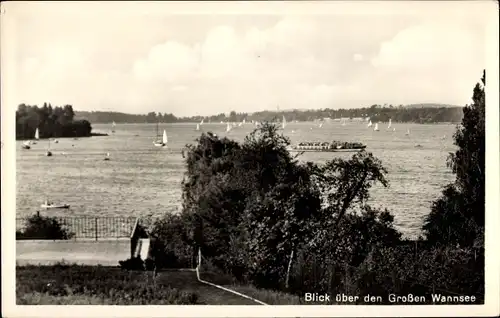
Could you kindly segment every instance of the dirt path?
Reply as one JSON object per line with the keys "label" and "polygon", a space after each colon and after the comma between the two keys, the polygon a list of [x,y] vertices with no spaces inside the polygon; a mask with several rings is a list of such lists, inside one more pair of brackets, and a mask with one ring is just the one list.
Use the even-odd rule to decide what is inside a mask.
{"label": "dirt path", "polygon": [[209,285],[202,283],[197,280],[195,272],[183,271],[168,271],[164,272],[158,272],[157,281],[177,289],[195,292],[200,296],[199,300],[200,304],[209,305],[261,305],[253,301]]}

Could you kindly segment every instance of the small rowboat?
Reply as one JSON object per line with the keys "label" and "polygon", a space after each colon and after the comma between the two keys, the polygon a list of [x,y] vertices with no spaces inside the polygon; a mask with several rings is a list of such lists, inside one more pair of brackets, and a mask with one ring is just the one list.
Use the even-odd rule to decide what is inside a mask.
{"label": "small rowboat", "polygon": [[71,206],[67,204],[43,204],[42,203],[41,208],[50,209],[67,209]]}

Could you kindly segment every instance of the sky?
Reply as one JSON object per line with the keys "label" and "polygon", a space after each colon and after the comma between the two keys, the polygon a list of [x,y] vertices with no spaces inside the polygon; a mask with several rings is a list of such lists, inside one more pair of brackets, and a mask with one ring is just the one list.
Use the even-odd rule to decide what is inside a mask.
{"label": "sky", "polygon": [[484,11],[492,8],[488,2],[371,2],[354,1],[347,3],[195,3],[105,3],[94,2],[75,4],[20,2],[3,6],[4,14],[11,18],[9,37],[12,44],[9,57],[12,73],[11,98],[15,103],[64,105],[71,104],[77,110],[117,111],[130,113],[165,112],[179,116],[210,115],[232,111],[243,112],[282,109],[354,108],[387,103],[393,105],[431,102],[458,105],[469,104],[474,84],[480,79],[486,62],[487,22]]}

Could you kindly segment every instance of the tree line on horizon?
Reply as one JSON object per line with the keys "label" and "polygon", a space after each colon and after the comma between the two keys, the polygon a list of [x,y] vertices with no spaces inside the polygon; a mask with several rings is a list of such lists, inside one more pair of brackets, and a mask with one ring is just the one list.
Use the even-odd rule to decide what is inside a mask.
{"label": "tree line on horizon", "polygon": [[92,127],[89,121],[84,119],[80,120],[75,120],[75,113],[71,105],[57,106],[53,107],[50,103],[44,103],[42,107],[35,105],[20,104],[16,112],[16,139],[33,139],[37,128],[39,129],[39,138],[72,137],[86,137],[91,136]]}
{"label": "tree line on horizon", "polygon": [[406,123],[411,122],[424,124],[427,123],[438,123],[445,122],[458,123],[462,118],[462,107],[455,107],[446,105],[437,105],[423,104],[412,107],[385,105],[373,105],[369,107],[354,109],[336,109],[302,110],[264,111],[250,113],[240,113],[232,111],[228,115],[221,113],[216,115],[208,116],[177,117],[170,113],[163,113],[150,112],[146,114],[130,114],[118,112],[100,111],[76,111],[76,116],[94,123],[110,123],[114,121],[116,123],[155,123],[202,122],[200,121],[218,123],[227,121],[231,122],[252,121],[252,120],[261,122],[266,121],[270,122],[280,120],[283,115],[289,121],[312,121],[323,120],[326,118],[334,119],[345,118],[364,118],[368,117],[375,122],[386,122],[390,119],[394,122],[402,122]]}

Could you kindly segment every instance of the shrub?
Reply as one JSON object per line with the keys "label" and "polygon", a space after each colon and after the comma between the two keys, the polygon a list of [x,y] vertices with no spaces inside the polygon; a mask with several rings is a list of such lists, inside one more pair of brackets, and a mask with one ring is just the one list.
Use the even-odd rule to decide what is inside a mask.
{"label": "shrub", "polygon": [[424,233],[427,239],[435,244],[458,244],[465,247],[485,243],[480,241],[484,234],[485,218],[485,72],[483,72],[482,85],[477,83],[473,91],[472,104],[466,105],[463,109],[464,116],[461,125],[457,127],[454,137],[454,143],[458,148],[454,153],[450,153],[448,160],[448,165],[456,175],[456,181],[446,186],[442,193],[442,197],[435,201],[423,227]]}
{"label": "shrub", "polygon": [[36,239],[59,240],[65,240],[70,239],[75,235],[63,228],[56,218],[42,216],[38,213],[27,219],[25,229],[21,231],[16,231],[16,240],[29,239]]}

